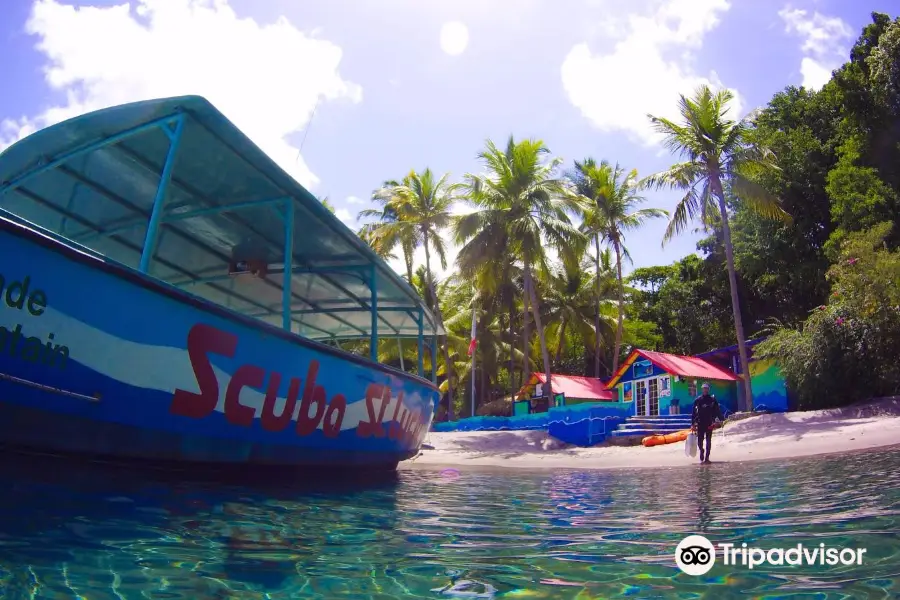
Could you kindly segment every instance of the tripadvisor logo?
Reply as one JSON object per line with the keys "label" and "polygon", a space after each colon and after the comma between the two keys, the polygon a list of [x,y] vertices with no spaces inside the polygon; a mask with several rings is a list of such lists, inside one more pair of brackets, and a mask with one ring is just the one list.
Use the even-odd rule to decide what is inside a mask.
{"label": "tripadvisor logo", "polygon": [[706,537],[699,535],[689,535],[678,543],[675,553],[675,561],[680,570],[688,575],[697,576],[703,575],[711,570],[716,561],[717,548],[721,555],[723,564],[729,566],[741,565],[751,570],[762,565],[777,566],[822,565],[826,566],[847,565],[861,565],[866,548],[850,548],[828,547],[823,543],[809,547],[799,544],[786,548],[775,548],[765,549],[749,546],[745,543],[738,545],[731,543],[713,544]]}
{"label": "tripadvisor logo", "polygon": [[697,576],[706,574],[713,566],[715,562],[715,549],[713,545],[706,537],[699,535],[689,535],[678,543],[675,553],[675,561],[680,570],[688,575]]}

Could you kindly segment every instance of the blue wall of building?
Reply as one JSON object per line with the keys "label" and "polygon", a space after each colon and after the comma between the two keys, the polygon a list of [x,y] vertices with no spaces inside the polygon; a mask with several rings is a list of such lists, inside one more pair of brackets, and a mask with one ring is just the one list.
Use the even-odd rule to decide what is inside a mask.
{"label": "blue wall of building", "polygon": [[548,412],[512,417],[473,417],[451,422],[435,423],[432,430],[436,432],[472,431],[547,430],[550,435],[566,443],[581,446],[590,446],[600,443],[621,423],[634,412],[633,403],[603,402],[598,403],[552,408]]}
{"label": "blue wall of building", "polygon": [[511,417],[483,416],[470,417],[456,421],[435,423],[431,429],[436,432],[469,431],[491,431],[547,429],[549,420],[549,413],[545,412]]}
{"label": "blue wall of building", "polygon": [[633,403],[608,402],[551,409],[548,433],[552,436],[566,443],[581,446],[590,446],[603,442],[606,438],[619,424],[624,423],[627,417],[633,414]]}

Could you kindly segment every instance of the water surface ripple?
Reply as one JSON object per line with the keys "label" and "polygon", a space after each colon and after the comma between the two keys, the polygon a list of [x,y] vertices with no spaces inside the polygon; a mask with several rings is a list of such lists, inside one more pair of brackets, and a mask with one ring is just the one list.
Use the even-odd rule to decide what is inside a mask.
{"label": "water surface ripple", "polygon": [[[900,596],[900,449],[781,462],[726,464],[657,470],[565,472],[404,471],[385,481],[336,485],[317,481],[239,486],[166,480],[84,466],[35,469],[7,459],[0,467],[0,576],[0,597],[7,599],[121,599],[454,598],[746,598],[895,598]],[[702,533],[715,542],[745,543],[765,548],[805,545],[867,548],[862,566],[792,566],[748,568],[718,564],[702,578],[681,574],[673,562],[674,546],[688,533]]]}

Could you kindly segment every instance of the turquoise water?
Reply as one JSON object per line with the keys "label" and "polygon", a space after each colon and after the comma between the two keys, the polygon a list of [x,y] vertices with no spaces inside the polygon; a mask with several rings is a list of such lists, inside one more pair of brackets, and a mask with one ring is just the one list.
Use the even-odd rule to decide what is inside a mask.
{"label": "turquoise water", "polygon": [[[402,471],[386,481],[337,485],[320,482],[242,486],[179,482],[122,471],[63,465],[55,461],[39,466],[5,462],[0,472],[0,597],[7,599],[124,599],[451,598],[455,597],[512,598],[894,598],[900,595],[900,449],[862,454],[781,462],[709,465],[662,470],[544,473],[426,470]],[[679,572],[673,558],[676,543],[688,533],[703,533],[714,542],[745,542],[765,548],[798,544],[867,548],[862,566],[735,567],[718,564],[705,576],[695,578]]]}

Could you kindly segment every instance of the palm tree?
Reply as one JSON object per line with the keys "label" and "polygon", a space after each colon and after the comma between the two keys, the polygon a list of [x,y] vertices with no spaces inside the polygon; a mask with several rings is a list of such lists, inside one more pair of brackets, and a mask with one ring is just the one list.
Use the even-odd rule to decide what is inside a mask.
{"label": "palm tree", "polygon": [[[507,310],[508,343],[510,348],[508,369],[510,394],[514,393],[517,389],[514,378],[516,352],[512,350],[515,343],[514,327],[516,323],[517,306],[518,300],[522,293],[523,273],[510,250],[508,239],[509,233],[502,222],[488,224],[459,249],[456,261],[459,275],[464,279],[471,282],[483,297],[483,306],[492,314]],[[527,380],[530,364],[530,356],[525,352],[521,352],[523,378]],[[527,351],[528,338],[527,332],[523,337],[523,348]],[[527,320],[524,326],[527,331]]]}
{"label": "palm tree", "polygon": [[[457,272],[441,284],[439,291],[444,307],[444,323],[450,340],[451,360],[456,378],[462,387],[464,381],[471,386],[472,377],[476,377],[476,387],[481,390],[477,396],[480,404],[486,403],[487,396],[498,376],[503,357],[516,354],[511,345],[503,340],[503,329],[497,316],[500,312],[493,310],[499,296],[485,294],[482,290],[474,291],[471,280]],[[475,351],[477,359],[477,371],[473,375],[471,357],[468,356],[469,338],[472,323],[473,309],[477,313],[478,343]]]}
{"label": "palm tree", "polygon": [[[637,209],[646,199],[638,194],[639,186],[637,170],[626,171],[617,164],[613,167],[605,160],[598,165],[591,157],[581,162],[576,161],[574,170],[569,177],[577,193],[584,198],[586,208],[581,230],[595,243],[595,265],[598,286],[600,282],[600,242],[604,241],[610,244],[615,252],[618,289],[618,314],[613,357],[613,372],[617,371],[620,357],[624,326],[625,297],[622,270],[623,257],[631,258],[623,242],[625,232],[639,229],[648,219],[668,216],[668,212],[662,209],[650,208]],[[595,349],[595,377],[600,377],[600,340],[598,336]],[[599,330],[600,309],[600,292],[598,288],[597,293],[596,326]]]}
{"label": "palm tree", "polygon": [[393,251],[398,245],[401,249],[406,269],[407,280],[412,282],[414,262],[414,251],[420,242],[417,229],[410,223],[401,219],[398,210],[399,199],[392,195],[394,189],[402,184],[394,180],[385,181],[382,187],[372,193],[372,201],[381,205],[381,210],[371,209],[364,209],[358,213],[358,220],[376,218],[374,222],[364,224],[357,234],[365,241],[384,259],[395,258]]}
{"label": "palm tree", "polygon": [[473,213],[458,217],[455,224],[456,236],[467,256],[472,257],[481,248],[497,246],[499,238],[505,243],[510,256],[523,264],[525,305],[530,304],[539,338],[547,386],[546,391],[550,395],[551,363],[541,318],[540,305],[535,289],[534,274],[535,268],[543,274],[549,274],[547,247],[551,247],[563,254],[570,252],[573,243],[585,238],[571,223],[568,214],[581,211],[581,201],[568,192],[563,180],[556,176],[561,159],[545,160],[549,152],[542,141],[532,139],[516,142],[511,135],[504,150],[488,139],[486,147],[478,156],[486,168],[486,175],[466,175],[464,185],[468,200],[476,209]]}
{"label": "palm tree", "polygon": [[[407,257],[408,280],[413,280],[411,257],[419,243],[424,247],[427,284],[433,298],[438,298],[431,260],[432,249],[437,255],[443,271],[447,268],[445,244],[440,234],[450,223],[451,218],[450,209],[455,200],[452,193],[454,188],[447,183],[448,173],[437,179],[431,170],[427,168],[420,173],[411,170],[400,182],[390,181],[373,195],[373,199],[383,205],[382,211],[373,210],[361,211],[360,217],[379,217],[381,221],[375,223],[367,234],[377,240],[376,244],[388,249],[399,244]],[[446,337],[442,343],[445,363],[450,365],[449,348]],[[440,304],[435,303],[435,316],[439,327],[443,327]],[[451,399],[453,394],[453,376],[452,369],[447,368],[449,392]]]}
{"label": "palm tree", "polygon": [[728,117],[728,104],[733,98],[732,92],[725,90],[714,92],[704,84],[696,90],[692,98],[680,96],[679,107],[681,122],[677,123],[665,118],[648,115],[656,131],[664,135],[664,146],[686,160],[648,178],[642,183],[657,189],[666,188],[683,190],[687,193],[678,203],[664,235],[663,244],[685,229],[689,221],[699,218],[704,225],[714,222],[712,215],[717,211],[725,249],[736,335],[743,372],[744,400],[745,408],[752,406],[752,389],[750,380],[748,355],[740,309],[726,197],[726,187],[734,198],[766,218],[789,219],[776,200],[754,181],[762,173],[776,169],[771,152],[751,141],[752,122],[747,118],[736,121]]}
{"label": "palm tree", "polygon": [[[614,336],[617,324],[618,310],[619,303],[617,298],[620,291],[615,267],[613,265],[612,252],[608,247],[600,251],[600,270],[596,271],[597,257],[586,253],[582,260],[582,271],[589,272],[593,266],[595,270],[589,285],[600,300],[595,306],[599,309],[599,325],[595,315],[595,331],[599,327],[601,342]],[[609,364],[603,365],[609,374],[614,373]],[[593,349],[595,353],[598,347],[595,337]],[[595,357],[595,368],[597,362]]]}
{"label": "palm tree", "polygon": [[597,341],[602,339],[601,328],[594,322],[598,306],[595,282],[596,277],[591,275],[592,265],[587,269],[577,261],[562,261],[562,263],[554,266],[548,279],[539,281],[543,295],[548,337],[556,340],[554,363],[560,362],[568,331],[573,331],[584,343],[584,347],[599,348]]}

